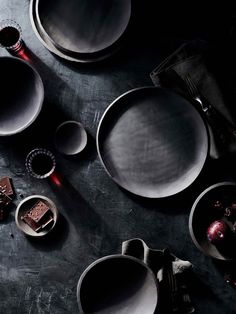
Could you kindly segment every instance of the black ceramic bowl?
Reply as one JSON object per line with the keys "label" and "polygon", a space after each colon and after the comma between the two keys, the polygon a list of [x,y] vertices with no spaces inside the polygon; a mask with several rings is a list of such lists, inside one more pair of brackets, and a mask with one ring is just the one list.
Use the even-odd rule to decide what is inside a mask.
{"label": "black ceramic bowl", "polygon": [[[217,259],[224,260],[231,260],[236,258],[236,236],[231,230],[230,225],[230,221],[228,224],[228,219],[224,215],[224,209],[219,208],[221,207],[214,205],[218,202],[224,204],[223,208],[229,206],[233,203],[236,203],[236,183],[230,182],[220,182],[209,187],[201,193],[195,201],[193,205],[190,213],[189,222],[189,228],[190,234],[194,243],[198,249],[202,251],[205,255],[210,256]],[[228,236],[223,242],[218,244],[214,244],[208,240],[207,234],[207,230],[211,223],[217,220],[223,220],[227,222],[229,228],[228,232]]]}
{"label": "black ceramic bowl", "polygon": [[36,70],[27,62],[15,57],[0,57],[1,80],[0,115],[0,136],[12,135],[21,132],[34,122],[41,110],[44,97],[44,87],[40,76]]}
{"label": "black ceramic bowl", "polygon": [[130,256],[122,255],[110,255],[99,259],[86,268],[79,280],[77,288],[77,297],[80,313],[84,313],[117,314],[154,314],[158,303],[158,283],[154,274],[148,266],[138,259]]}

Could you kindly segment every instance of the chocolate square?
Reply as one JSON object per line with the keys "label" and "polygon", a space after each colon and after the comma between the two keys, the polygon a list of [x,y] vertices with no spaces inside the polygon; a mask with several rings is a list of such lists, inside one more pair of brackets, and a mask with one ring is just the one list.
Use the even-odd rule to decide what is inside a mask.
{"label": "chocolate square", "polygon": [[12,196],[14,193],[13,187],[12,186],[11,181],[9,177],[2,177],[0,180],[0,191],[4,193],[8,196]]}
{"label": "chocolate square", "polygon": [[38,224],[29,217],[28,214],[25,215],[20,218],[31,227],[35,232],[39,232],[41,229],[41,228],[40,224]]}
{"label": "chocolate square", "polygon": [[5,209],[6,206],[10,204],[12,200],[11,199],[9,196],[4,193],[0,191],[0,209]]}
{"label": "chocolate square", "polygon": [[51,211],[49,207],[43,202],[40,200],[32,207],[28,213],[28,215],[31,219],[37,223],[41,223],[39,222],[43,221],[44,217],[48,215]]}
{"label": "chocolate square", "polygon": [[38,232],[49,224],[54,221],[53,218],[53,214],[51,210],[43,201],[40,200],[27,211],[24,216],[20,218],[31,227],[34,231]]}

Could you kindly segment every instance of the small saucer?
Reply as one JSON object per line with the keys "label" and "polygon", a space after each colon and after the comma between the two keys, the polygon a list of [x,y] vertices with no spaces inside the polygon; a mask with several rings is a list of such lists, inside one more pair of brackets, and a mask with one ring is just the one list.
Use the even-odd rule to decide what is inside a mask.
{"label": "small saucer", "polygon": [[61,153],[65,155],[75,155],[83,151],[87,143],[87,134],[85,129],[83,125],[80,123],[76,121],[65,121],[57,127],[55,134],[55,145],[57,150]]}
{"label": "small saucer", "polygon": [[[15,219],[17,227],[24,233],[27,235],[34,237],[39,237],[44,236],[50,232],[55,226],[56,223],[58,219],[58,211],[54,203],[48,198],[44,196],[40,195],[31,195],[22,200],[17,207],[15,214]],[[46,227],[41,231],[37,232],[33,230],[30,226],[21,219],[22,216],[40,200],[44,202],[51,210],[53,214],[53,223],[52,223],[47,227]]]}

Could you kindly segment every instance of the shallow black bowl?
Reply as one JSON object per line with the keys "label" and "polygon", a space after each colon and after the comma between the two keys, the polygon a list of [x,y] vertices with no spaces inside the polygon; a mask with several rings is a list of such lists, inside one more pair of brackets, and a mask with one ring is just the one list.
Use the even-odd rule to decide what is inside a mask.
{"label": "shallow black bowl", "polygon": [[228,206],[234,202],[236,204],[236,183],[232,182],[221,182],[211,186],[202,192],[195,201],[193,205],[190,213],[189,222],[189,228],[190,234],[194,243],[198,249],[202,251],[204,254],[220,260],[231,260],[236,258],[236,235],[232,234],[220,245],[215,245],[210,242],[207,237],[207,229],[212,222],[221,219],[225,219],[223,211],[216,207],[214,207],[214,202],[219,201]]}

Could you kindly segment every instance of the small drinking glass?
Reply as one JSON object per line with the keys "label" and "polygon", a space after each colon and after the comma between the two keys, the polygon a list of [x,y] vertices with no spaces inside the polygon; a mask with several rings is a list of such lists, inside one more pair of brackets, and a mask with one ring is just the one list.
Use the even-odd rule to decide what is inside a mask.
{"label": "small drinking glass", "polygon": [[54,171],[56,166],[56,162],[55,157],[49,150],[42,148],[36,148],[29,152],[29,153],[26,158],[25,165],[27,170],[30,175],[36,178],[40,179],[44,179],[50,177],[53,173]]}
{"label": "small drinking glass", "polygon": [[20,25],[13,20],[7,19],[6,20],[2,20],[0,23],[0,47],[7,49],[10,53],[18,53],[23,47],[22,31]]}

